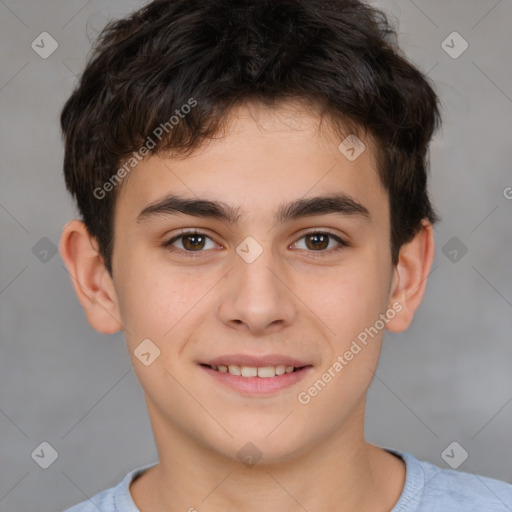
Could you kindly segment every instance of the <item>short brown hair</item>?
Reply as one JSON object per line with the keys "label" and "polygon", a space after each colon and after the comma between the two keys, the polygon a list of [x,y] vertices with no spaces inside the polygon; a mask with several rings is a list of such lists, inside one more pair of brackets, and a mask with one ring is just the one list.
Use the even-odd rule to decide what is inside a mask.
{"label": "short brown hair", "polygon": [[356,0],[174,0],[155,0],[127,17],[109,23],[102,32],[77,86],[62,110],[61,124],[65,141],[64,171],[67,188],[75,198],[83,220],[91,235],[97,239],[100,253],[108,270],[112,275],[113,224],[115,201],[119,187],[99,199],[95,191],[109,182],[123,163],[148,140],[157,127],[168,123],[180,108],[194,99],[196,105],[151,148],[150,153],[166,150],[190,153],[204,140],[216,134],[233,106],[252,100],[272,104],[289,99],[300,99],[322,105],[330,118],[341,123],[353,133],[367,132],[375,143],[379,177],[389,196],[391,230],[390,243],[393,265],[397,264],[400,247],[412,239],[425,218],[434,223],[439,219],[430,202],[427,189],[428,145],[432,135],[440,123],[439,101],[427,78],[402,55],[396,43],[396,34],[384,13]]}

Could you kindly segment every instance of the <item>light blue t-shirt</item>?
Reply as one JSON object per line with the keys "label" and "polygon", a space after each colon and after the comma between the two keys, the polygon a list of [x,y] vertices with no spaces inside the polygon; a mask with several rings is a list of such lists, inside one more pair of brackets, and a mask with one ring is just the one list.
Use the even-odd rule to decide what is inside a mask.
{"label": "light blue t-shirt", "polygon": [[[391,453],[398,455],[406,462],[406,481],[400,497],[391,512],[512,512],[512,485],[502,481],[470,473],[440,468],[427,462],[420,461],[411,454],[387,449]],[[140,512],[130,495],[129,488],[131,481],[155,464],[150,464],[133,470],[126,475],[120,483],[95,495],[91,498],[68,509],[63,512]]]}

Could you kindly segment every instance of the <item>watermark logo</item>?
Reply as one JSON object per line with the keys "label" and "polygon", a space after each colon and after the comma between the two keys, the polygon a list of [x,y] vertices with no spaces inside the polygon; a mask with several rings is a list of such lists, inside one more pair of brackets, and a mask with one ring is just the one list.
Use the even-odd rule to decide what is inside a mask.
{"label": "watermark logo", "polygon": [[453,469],[456,469],[462,465],[464,461],[468,458],[469,454],[458,442],[454,441],[445,448],[441,454],[441,458]]}
{"label": "watermark logo", "polygon": [[145,339],[134,349],[134,354],[139,360],[143,365],[148,366],[152,364],[160,355],[160,350],[156,344],[149,339]]}
{"label": "watermark logo", "polygon": [[454,31],[445,38],[441,44],[442,49],[453,59],[459,58],[468,48],[469,44],[458,32]]}
{"label": "watermark logo", "polygon": [[57,252],[57,248],[55,244],[51,240],[46,237],[42,237],[32,248],[32,253],[43,263],[47,263]]}
{"label": "watermark logo", "polygon": [[350,134],[342,141],[338,147],[338,150],[350,161],[354,161],[365,151],[366,147],[362,141],[354,134]]}
{"label": "watermark logo", "polygon": [[32,459],[43,469],[47,469],[49,467],[55,462],[58,457],[58,453],[48,442],[44,441],[35,448],[31,454]]}
{"label": "watermark logo", "polygon": [[262,254],[263,250],[262,246],[252,237],[250,236],[245,239],[237,246],[236,251],[238,255],[248,263],[252,263]]}
{"label": "watermark logo", "polygon": [[245,466],[250,468],[256,464],[260,460],[262,456],[262,452],[251,442],[247,442],[237,453],[237,457]]}
{"label": "watermark logo", "polygon": [[459,238],[454,236],[442,247],[442,252],[452,263],[456,263],[462,259],[468,251],[467,247]]}
{"label": "watermark logo", "polygon": [[31,47],[42,59],[46,59],[52,55],[56,51],[58,47],[58,42],[47,32],[42,32],[31,42]]}

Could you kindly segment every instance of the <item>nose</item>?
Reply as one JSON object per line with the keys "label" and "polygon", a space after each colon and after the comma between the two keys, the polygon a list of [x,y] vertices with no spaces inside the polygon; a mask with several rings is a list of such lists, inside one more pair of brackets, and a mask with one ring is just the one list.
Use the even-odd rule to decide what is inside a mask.
{"label": "nose", "polygon": [[248,331],[255,335],[273,332],[293,323],[297,316],[297,303],[298,299],[293,292],[293,285],[290,281],[290,274],[283,263],[279,261],[278,256],[272,254],[271,249],[267,248],[253,261],[249,262],[235,254],[233,266],[226,276],[224,285],[222,289],[218,312],[221,321],[230,327]]}

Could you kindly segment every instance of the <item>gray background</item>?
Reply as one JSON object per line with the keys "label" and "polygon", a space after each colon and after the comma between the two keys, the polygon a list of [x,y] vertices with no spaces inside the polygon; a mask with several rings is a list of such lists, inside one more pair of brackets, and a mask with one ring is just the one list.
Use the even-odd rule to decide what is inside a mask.
{"label": "gray background", "polygon": [[[1,356],[0,361],[0,512],[61,510],[118,482],[130,469],[156,461],[156,452],[142,392],[133,372],[122,335],[101,336],[90,327],[74,293],[59,254],[47,253],[45,262],[41,251],[58,243],[62,226],[77,213],[63,186],[62,153],[58,120],[59,112],[85,62],[90,43],[109,18],[127,13],[142,2],[122,0],[103,2],[96,0],[0,0],[0,67],[1,157],[0,222],[2,235],[0,281]],[[414,63],[434,80],[443,104],[444,127],[436,136],[431,149],[431,195],[443,219],[436,227],[436,255],[425,298],[409,330],[401,334],[387,333],[378,372],[369,392],[366,434],[369,441],[413,453],[419,458],[448,468],[440,453],[455,440],[470,454],[459,469],[512,482],[512,342],[511,201],[512,191],[510,119],[512,114],[512,4],[511,0],[445,1],[406,0],[373,2],[398,17],[401,45]],[[30,455],[43,440],[52,444],[59,456],[48,469],[41,469]],[[30,46],[42,31],[48,31],[60,46],[51,56],[44,60]],[[440,45],[455,30],[469,43],[469,48],[455,60]],[[468,249],[461,259],[461,243]]]}

